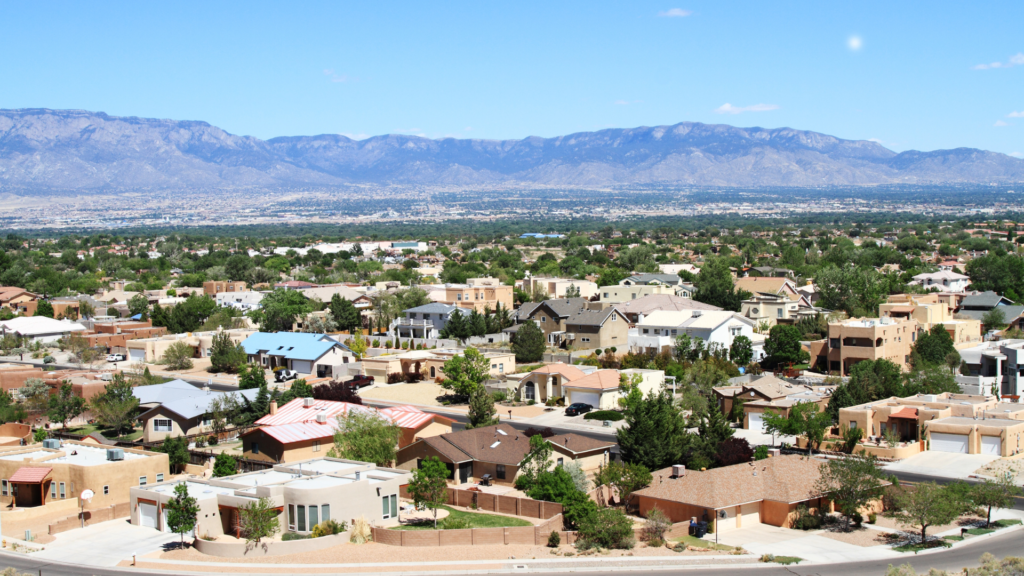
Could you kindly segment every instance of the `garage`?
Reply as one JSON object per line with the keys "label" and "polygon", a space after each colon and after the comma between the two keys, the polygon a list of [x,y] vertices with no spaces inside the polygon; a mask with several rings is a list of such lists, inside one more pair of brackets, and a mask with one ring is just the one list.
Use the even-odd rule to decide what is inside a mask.
{"label": "garage", "polygon": [[968,454],[968,435],[964,434],[954,434],[933,432],[931,435],[930,450],[942,452],[946,452]]}
{"label": "garage", "polygon": [[291,369],[301,374],[312,374],[312,362],[307,360],[293,360]]}
{"label": "garage", "polygon": [[757,412],[748,412],[748,429],[758,432],[764,433],[763,413]]}
{"label": "garage", "polygon": [[139,517],[141,526],[157,529],[158,512],[156,504],[148,504],[139,502],[138,507]]}
{"label": "garage", "polygon": [[1002,449],[1001,448],[1001,437],[995,436],[981,436],[981,454],[988,455],[1001,456]]}
{"label": "garage", "polygon": [[128,357],[129,361],[134,362],[144,362],[146,354],[144,349],[130,348],[128,350]]}
{"label": "garage", "polygon": [[569,403],[583,403],[588,404],[595,408],[595,409],[600,407],[600,394],[593,392],[587,392],[572,390],[570,392]]}
{"label": "garage", "polygon": [[724,531],[736,528],[736,507],[730,507],[728,508],[717,511],[716,528],[721,531]]}
{"label": "garage", "polygon": [[748,528],[760,524],[760,503],[756,502],[741,505],[740,510],[740,526],[743,528]]}

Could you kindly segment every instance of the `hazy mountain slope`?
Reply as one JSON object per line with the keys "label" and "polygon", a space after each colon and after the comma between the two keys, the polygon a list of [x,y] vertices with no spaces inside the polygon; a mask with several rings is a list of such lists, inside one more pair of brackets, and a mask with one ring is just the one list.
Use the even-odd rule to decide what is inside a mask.
{"label": "hazy mountain slope", "polygon": [[1014,182],[1024,180],[1024,161],[996,153],[972,149],[895,153],[874,142],[846,140],[818,133],[791,129],[742,128],[695,123],[586,132],[551,138],[530,137],[520,140],[437,140],[405,135],[385,135],[357,141],[338,135],[283,137],[267,140],[233,135],[203,122],[111,117],[101,112],[37,110],[0,110],[0,186],[40,190],[130,188],[159,189],[259,187],[328,186],[354,182],[463,185],[506,182],[531,184],[596,186],[641,183],[754,186],[868,185],[901,182]]}

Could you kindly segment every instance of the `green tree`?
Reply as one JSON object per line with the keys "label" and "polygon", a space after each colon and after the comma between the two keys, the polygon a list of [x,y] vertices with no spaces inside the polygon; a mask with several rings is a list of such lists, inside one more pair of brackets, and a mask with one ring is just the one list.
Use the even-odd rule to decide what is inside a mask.
{"label": "green tree", "polygon": [[361,327],[361,320],[359,312],[355,307],[352,302],[347,299],[342,298],[339,294],[334,294],[330,300],[329,308],[337,324],[339,330],[343,331],[354,332]]}
{"label": "green tree", "polygon": [[0,423],[16,422],[25,420],[27,417],[27,413],[24,407],[16,402],[14,396],[6,391],[0,390]]}
{"label": "green tree", "polygon": [[751,296],[748,292],[741,290],[737,291],[734,285],[734,281],[727,261],[723,258],[712,258],[707,260],[701,268],[695,282],[696,293],[693,298],[698,301],[717,306],[725,310],[740,312],[741,302]]}
{"label": "green tree", "polygon": [[468,421],[465,426],[466,429],[485,427],[496,424],[500,421],[496,416],[496,410],[493,396],[481,385],[476,387],[470,394],[469,403]]}
{"label": "green tree", "polygon": [[460,342],[465,340],[471,336],[471,327],[468,319],[461,309],[457,309],[451,313],[443,328],[438,334],[442,338],[459,340]]}
{"label": "green tree", "polygon": [[127,304],[130,315],[142,315],[145,320],[149,310],[149,302],[147,297],[142,294],[136,294],[128,300]]}
{"label": "green tree", "polygon": [[437,509],[447,503],[447,480],[449,473],[447,466],[436,457],[428,457],[420,462],[419,467],[413,471],[408,488],[408,493],[418,508],[426,507],[432,510],[434,519],[434,528],[437,529]]}
{"label": "green tree", "polygon": [[210,352],[211,371],[216,372],[223,372],[234,373],[247,362],[248,356],[241,344],[235,344],[227,332],[219,332],[213,336]]}
{"label": "green tree", "polygon": [[512,338],[511,347],[516,356],[517,363],[530,363],[537,362],[541,360],[546,349],[546,338],[542,330],[532,321],[528,321],[520,325],[518,329]]}
{"label": "green tree", "polygon": [[633,522],[621,509],[613,508],[605,508],[594,511],[580,520],[578,534],[580,546],[584,548],[629,549],[635,545]]}
{"label": "green tree", "polygon": [[963,509],[962,503],[957,501],[947,489],[933,482],[922,482],[910,487],[902,487],[890,489],[892,506],[885,511],[885,515],[892,518],[901,526],[920,528],[921,543],[927,542],[926,531],[929,526],[949,524],[959,516]]}
{"label": "green tree", "polygon": [[633,492],[650,485],[652,478],[650,470],[641,464],[634,464],[616,461],[612,461],[605,465],[599,467],[594,480],[596,486],[609,486],[616,492],[619,501],[625,503],[629,501]]}
{"label": "green tree", "polygon": [[804,435],[808,441],[808,456],[812,455],[814,446],[819,445],[824,438],[825,432],[834,424],[831,415],[826,411],[821,411],[817,403],[811,402],[802,402],[792,408],[789,418],[794,422],[793,427],[798,433]]}
{"label": "green tree", "polygon": [[194,353],[194,349],[187,343],[183,341],[179,341],[168,346],[163,355],[162,359],[168,369],[174,371],[187,370],[193,368],[192,357]]}
{"label": "green tree", "polygon": [[628,403],[624,413],[625,426],[616,431],[616,435],[623,460],[629,463],[640,464],[651,470],[658,470],[679,462],[686,426],[682,416],[667,393],[650,395]]}
{"label": "green tree", "polygon": [[213,477],[225,477],[237,474],[237,463],[234,457],[224,452],[219,452],[215,458],[213,472]]}
{"label": "green tree", "polygon": [[489,362],[476,348],[468,348],[460,355],[456,354],[449,360],[444,363],[443,370],[445,376],[441,383],[442,388],[449,390],[457,396],[467,397],[471,395],[473,391],[482,386],[484,381],[489,377]]}
{"label": "green tree", "polygon": [[847,530],[849,530],[851,520],[859,510],[881,496],[883,490],[882,471],[878,466],[876,456],[850,455],[844,458],[832,459],[819,465],[820,476],[814,485],[813,491],[833,501],[844,516]]}
{"label": "green tree", "polygon": [[753,349],[751,340],[746,336],[741,335],[734,338],[729,350],[729,358],[735,364],[742,366],[749,364],[753,358]]}
{"label": "green tree", "polygon": [[246,541],[247,546],[251,547],[260,544],[262,539],[272,537],[280,531],[279,514],[277,508],[271,499],[266,497],[262,497],[238,508],[238,525],[241,535]]}
{"label": "green tree", "polygon": [[352,408],[346,415],[338,417],[338,426],[334,436],[334,446],[327,455],[331,457],[374,463],[379,466],[388,467],[392,465],[397,455],[398,442],[401,436],[401,428],[378,414],[364,410]]}
{"label": "green tree", "polygon": [[802,335],[796,326],[778,324],[770,329],[769,336],[765,342],[764,349],[767,356],[762,363],[771,366],[785,365],[790,363],[797,364],[808,354],[803,351],[801,343]]}
{"label": "green tree", "polygon": [[174,488],[174,497],[168,501],[166,507],[168,511],[167,521],[169,530],[180,535],[180,547],[184,549],[184,535],[194,530],[197,523],[197,517],[200,509],[196,498],[190,496],[186,482],[180,482]]}
{"label": "green tree", "polygon": [[794,422],[790,418],[770,409],[763,411],[762,418],[762,424],[764,432],[773,435],[773,443],[776,435],[795,435],[799,433],[794,427]]}
{"label": "green tree", "polygon": [[153,448],[153,451],[167,453],[171,469],[180,472],[190,461],[190,455],[188,449],[188,441],[184,436],[172,437],[167,435],[161,445]]}
{"label": "green tree", "polygon": [[[930,366],[941,366],[946,364],[947,355],[957,354],[956,366],[961,362],[953,341],[943,324],[936,324],[928,331],[920,333],[912,348],[912,359],[919,359]],[[915,366],[915,368],[922,368],[925,366]]]}
{"label": "green tree", "polygon": [[313,306],[309,299],[300,292],[295,290],[276,289],[265,296],[261,302],[261,308],[251,314],[254,320],[259,323],[261,332],[284,332],[291,331],[295,322],[296,318],[305,316],[313,311]]}
{"label": "green tree", "polygon": [[62,430],[67,430],[67,426],[69,421],[81,415],[85,409],[85,400],[74,394],[72,384],[64,382],[59,389],[58,393],[49,397],[49,408],[47,412],[47,416],[51,422],[60,422]]}
{"label": "green tree", "polygon": [[561,467],[557,466],[551,470],[539,473],[535,480],[526,492],[527,496],[535,500],[554,502],[562,504],[564,522],[567,528],[579,527],[585,520],[597,511],[597,506],[586,493],[579,490],[570,474]]}
{"label": "green tree", "polygon": [[1003,328],[1007,325],[1005,313],[997,307],[984,313],[982,317],[981,322],[985,330],[998,330]]}
{"label": "green tree", "polygon": [[54,316],[54,310],[50,302],[46,300],[40,300],[37,302],[37,306],[34,316],[53,318]]}
{"label": "green tree", "polygon": [[1014,483],[1014,476],[1008,472],[994,480],[986,479],[982,482],[973,486],[971,497],[974,504],[987,510],[986,519],[986,527],[991,526],[991,514],[993,508],[1009,508],[1021,493],[1021,489]]}
{"label": "green tree", "polygon": [[39,378],[28,378],[18,392],[19,397],[29,411],[36,412],[40,412],[46,410],[49,406],[51,387],[46,382]]}
{"label": "green tree", "polygon": [[266,375],[263,367],[255,363],[250,363],[242,366],[239,370],[239,389],[243,390],[264,387],[266,387]]}
{"label": "green tree", "polygon": [[530,449],[519,465],[519,473],[515,480],[515,487],[522,491],[528,490],[536,480],[539,475],[549,470],[553,451],[551,444],[540,434],[535,434],[529,438]]}
{"label": "green tree", "polygon": [[105,387],[103,392],[92,399],[90,403],[92,411],[98,422],[106,428],[113,430],[120,437],[124,431],[129,430],[140,401],[132,394],[132,386],[121,373],[116,373]]}

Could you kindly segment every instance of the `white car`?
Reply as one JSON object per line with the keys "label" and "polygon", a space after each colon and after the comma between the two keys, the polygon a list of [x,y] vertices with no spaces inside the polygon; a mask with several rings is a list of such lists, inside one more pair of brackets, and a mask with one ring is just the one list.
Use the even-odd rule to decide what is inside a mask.
{"label": "white car", "polygon": [[120,362],[126,360],[126,356],[123,354],[109,354],[106,359],[107,362]]}
{"label": "white car", "polygon": [[299,374],[295,370],[283,369],[275,372],[275,380],[278,382],[285,382],[289,380],[293,380],[297,378]]}

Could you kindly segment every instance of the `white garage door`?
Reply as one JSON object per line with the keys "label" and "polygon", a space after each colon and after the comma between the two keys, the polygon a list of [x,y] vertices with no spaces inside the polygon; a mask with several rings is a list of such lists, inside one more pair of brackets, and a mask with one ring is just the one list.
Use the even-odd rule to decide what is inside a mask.
{"label": "white garage door", "polygon": [[584,392],[572,390],[570,393],[570,403],[585,403],[590,405],[596,409],[600,407],[600,393]]}
{"label": "white garage door", "polygon": [[145,349],[139,349],[129,348],[128,351],[128,359],[133,362],[143,362],[145,359]]}
{"label": "white garage door", "polygon": [[741,504],[741,528],[748,528],[760,524],[759,503],[755,503]]}
{"label": "white garage door", "polygon": [[156,505],[151,504],[139,503],[138,508],[141,526],[157,529],[157,522],[158,514]]}
{"label": "white garage door", "polygon": [[[716,519],[716,528],[720,531],[724,531],[734,529],[736,528],[736,524],[735,507],[731,507],[717,512],[718,515]],[[722,517],[723,511],[725,514],[725,518]]]}
{"label": "white garage door", "polygon": [[312,371],[312,361],[302,361],[292,360],[292,369],[297,372],[301,374],[310,374]]}
{"label": "white garage door", "polygon": [[933,432],[931,435],[931,440],[930,449],[934,451],[958,453],[968,454],[968,435],[960,434],[937,433]]}
{"label": "white garage door", "polygon": [[749,412],[748,415],[748,429],[759,432],[764,432],[764,427],[762,418],[763,414],[755,412]]}
{"label": "white garage door", "polygon": [[1001,456],[1001,438],[997,436],[981,436],[981,453],[983,454]]}
{"label": "white garage door", "polygon": [[[169,524],[169,512],[170,512],[168,508],[163,508],[163,531],[170,533],[171,531]],[[185,533],[184,537],[187,539],[194,538],[194,529],[186,533]]]}

